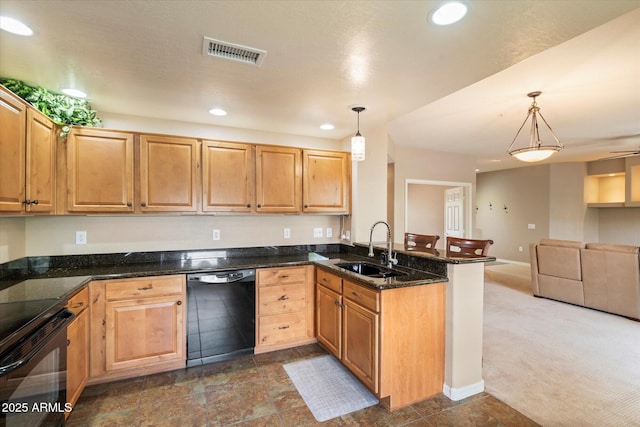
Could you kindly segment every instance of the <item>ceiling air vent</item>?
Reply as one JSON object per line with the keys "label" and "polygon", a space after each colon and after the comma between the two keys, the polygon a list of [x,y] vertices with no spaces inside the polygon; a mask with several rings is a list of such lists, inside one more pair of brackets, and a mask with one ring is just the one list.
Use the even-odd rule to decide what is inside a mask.
{"label": "ceiling air vent", "polygon": [[204,37],[203,42],[203,55],[221,58],[256,66],[261,66],[267,52],[263,50],[252,48],[231,43]]}

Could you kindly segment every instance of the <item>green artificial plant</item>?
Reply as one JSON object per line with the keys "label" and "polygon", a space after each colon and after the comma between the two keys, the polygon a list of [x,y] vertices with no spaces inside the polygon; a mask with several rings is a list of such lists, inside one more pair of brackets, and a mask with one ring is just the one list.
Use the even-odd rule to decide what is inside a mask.
{"label": "green artificial plant", "polygon": [[88,100],[84,99],[75,98],[62,94],[53,93],[41,86],[31,86],[19,80],[3,78],[0,78],[0,83],[12,92],[32,105],[41,112],[50,118],[53,122],[62,127],[60,134],[61,137],[66,137],[70,130],[70,125],[79,125],[93,127],[99,127],[102,123],[101,119],[98,117],[96,111],[92,110]]}

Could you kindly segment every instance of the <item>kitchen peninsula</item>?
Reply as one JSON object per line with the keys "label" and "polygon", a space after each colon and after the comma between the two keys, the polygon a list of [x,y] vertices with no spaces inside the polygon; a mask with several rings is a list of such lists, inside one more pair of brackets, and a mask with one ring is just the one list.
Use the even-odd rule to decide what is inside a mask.
{"label": "kitchen peninsula", "polygon": [[[176,276],[196,272],[213,272],[231,268],[284,268],[309,265],[340,276],[360,287],[378,291],[446,284],[446,303],[444,383],[444,393],[455,401],[483,390],[481,371],[483,262],[494,260],[486,257],[457,259],[440,256],[437,252],[420,254],[404,252],[403,247],[397,246],[399,265],[407,274],[397,278],[367,279],[343,270],[335,265],[341,261],[365,261],[377,263],[377,259],[367,257],[364,245],[327,244],[285,247],[244,248],[209,251],[182,251],[22,258],[0,266],[0,292],[7,300],[21,297],[13,292],[16,286],[29,286],[31,291],[46,289],[47,298],[66,299],[88,283],[104,281],[163,276]],[[61,284],[59,295],[51,295],[58,280]],[[75,283],[73,289],[68,288],[71,281]],[[376,255],[380,254],[380,248],[376,248]]]}

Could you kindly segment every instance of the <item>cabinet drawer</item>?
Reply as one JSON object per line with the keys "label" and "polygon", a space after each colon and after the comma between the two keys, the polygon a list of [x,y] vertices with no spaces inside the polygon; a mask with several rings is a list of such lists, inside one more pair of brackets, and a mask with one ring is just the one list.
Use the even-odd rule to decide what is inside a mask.
{"label": "cabinet drawer", "polygon": [[305,311],[300,312],[290,313],[268,316],[263,316],[259,318],[259,335],[258,339],[259,345],[272,345],[306,337],[306,332]]}
{"label": "cabinet drawer", "polygon": [[166,276],[130,279],[119,281],[110,281],[106,283],[106,289],[105,293],[107,301],[117,300],[142,298],[176,294],[180,294],[183,292],[184,278],[181,274],[173,276]]}
{"label": "cabinet drawer", "polygon": [[343,296],[375,312],[380,312],[380,294],[374,290],[367,288],[345,280],[344,283],[344,287]]}
{"label": "cabinet drawer", "polygon": [[279,285],[283,284],[305,282],[306,278],[306,271],[305,267],[285,267],[283,268],[277,268],[261,269],[257,270],[257,282],[260,287],[272,285]]}
{"label": "cabinet drawer", "polygon": [[316,281],[326,287],[338,293],[342,293],[342,278],[338,276],[325,271],[321,269],[316,269]]}
{"label": "cabinet drawer", "polygon": [[88,287],[85,286],[84,288],[70,298],[69,299],[67,304],[67,308],[75,314],[78,314],[88,307],[89,295]]}
{"label": "cabinet drawer", "polygon": [[259,288],[259,316],[287,313],[304,310],[306,306],[306,290],[304,284],[291,284],[289,285],[283,285],[275,286],[275,285]]}

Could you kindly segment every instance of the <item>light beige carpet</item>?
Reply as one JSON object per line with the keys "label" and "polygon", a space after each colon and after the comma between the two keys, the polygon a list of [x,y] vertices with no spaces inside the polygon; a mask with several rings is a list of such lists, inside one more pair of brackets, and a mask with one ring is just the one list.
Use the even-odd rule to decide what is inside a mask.
{"label": "light beige carpet", "polygon": [[529,267],[499,264],[487,267],[485,277],[483,375],[486,391],[540,424],[547,427],[560,426],[640,426],[640,323],[621,317],[546,299],[532,297],[527,284]]}

